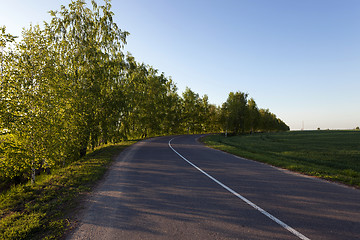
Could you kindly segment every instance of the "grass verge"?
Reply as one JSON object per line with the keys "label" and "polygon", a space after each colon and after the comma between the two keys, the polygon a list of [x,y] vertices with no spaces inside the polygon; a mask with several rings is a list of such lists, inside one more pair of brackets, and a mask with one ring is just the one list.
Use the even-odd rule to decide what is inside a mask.
{"label": "grass verge", "polygon": [[39,177],[35,185],[25,184],[16,186],[5,192],[0,195],[0,239],[58,239],[62,237],[65,231],[70,225],[71,220],[65,217],[76,207],[79,202],[79,197],[83,194],[90,191],[97,181],[101,179],[115,156],[121,152],[126,147],[135,142],[124,142],[120,144],[103,147],[98,149],[79,160],[62,169],[54,170],[51,175],[44,175]]}
{"label": "grass verge", "polygon": [[333,181],[339,182],[360,188],[360,131],[299,131],[297,132],[265,133],[258,133],[249,135],[226,137],[219,135],[213,135],[205,137],[202,141],[209,146],[239,156],[270,164],[279,167]]}

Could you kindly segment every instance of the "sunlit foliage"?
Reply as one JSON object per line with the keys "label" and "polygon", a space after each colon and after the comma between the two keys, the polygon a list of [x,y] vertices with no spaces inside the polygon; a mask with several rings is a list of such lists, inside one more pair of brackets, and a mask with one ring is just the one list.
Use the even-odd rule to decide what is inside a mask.
{"label": "sunlit foliage", "polygon": [[21,41],[15,43],[15,37],[7,33],[5,27],[0,27],[0,75],[0,181],[5,182],[20,182],[30,179],[34,183],[36,174],[42,171],[49,171],[54,167],[62,167],[85,155],[88,150],[109,142],[117,142],[127,139],[138,139],[162,135],[192,133],[205,133],[229,130],[236,134],[249,131],[288,130],[287,126],[268,110],[258,109],[253,99],[247,100],[248,95],[240,92],[232,93],[221,108],[209,103],[206,95],[202,97],[187,87],[182,96],[178,95],[176,86],[172,79],[151,66],[137,62],[130,53],[125,54],[123,50],[128,32],[121,30],[113,20],[110,0],[105,0],[102,7],[92,0],[90,6],[81,0],[74,0],[67,6],[61,6],[61,10],[49,12],[53,18],[42,27],[35,25],[23,30]]}

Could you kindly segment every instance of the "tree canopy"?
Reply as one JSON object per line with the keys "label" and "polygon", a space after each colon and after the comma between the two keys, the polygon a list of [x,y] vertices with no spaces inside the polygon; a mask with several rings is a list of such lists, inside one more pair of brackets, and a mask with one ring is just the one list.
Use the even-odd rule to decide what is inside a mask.
{"label": "tree canopy", "polygon": [[179,96],[174,81],[152,66],[137,62],[131,54],[122,52],[129,32],[121,30],[113,20],[110,0],[105,0],[101,7],[93,0],[90,8],[83,0],[74,0],[67,6],[61,6],[60,11],[50,11],[52,19],[43,26],[35,25],[23,30],[21,41],[15,42],[16,37],[6,32],[6,27],[0,27],[0,69],[0,181],[23,181],[31,178],[34,183],[37,171],[63,166],[83,156],[88,150],[110,142],[114,143],[127,139],[136,139],[171,134],[204,133],[229,131],[235,134],[260,131],[284,131],[289,130],[288,126],[267,109],[258,109],[254,99],[248,99],[248,94],[241,92],[231,92],[226,102],[220,107],[210,103],[207,95],[201,96],[188,88]]}

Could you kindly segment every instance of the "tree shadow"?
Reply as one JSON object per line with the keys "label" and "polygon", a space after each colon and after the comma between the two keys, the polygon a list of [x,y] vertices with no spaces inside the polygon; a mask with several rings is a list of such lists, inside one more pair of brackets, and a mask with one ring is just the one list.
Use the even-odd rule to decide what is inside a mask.
{"label": "tree shadow", "polygon": [[[177,156],[168,146],[168,138],[155,138],[138,143],[121,154],[107,176],[106,180],[96,190],[91,198],[79,229],[89,226],[93,228],[109,228],[118,238],[147,239],[192,239],[197,238],[226,239],[296,239],[293,235],[221,187]],[[345,202],[338,198],[331,187],[327,188],[324,182],[282,171],[264,164],[242,159],[228,155],[224,159],[224,153],[203,147],[195,141],[190,142],[186,139],[174,141],[173,146],[177,151],[217,179],[300,232],[305,232],[319,239],[348,239],[358,232],[359,218],[359,191]],[[344,211],[334,219],[333,214],[340,211]],[[333,232],[328,234],[330,225]],[[315,186],[309,188],[309,183]]]}

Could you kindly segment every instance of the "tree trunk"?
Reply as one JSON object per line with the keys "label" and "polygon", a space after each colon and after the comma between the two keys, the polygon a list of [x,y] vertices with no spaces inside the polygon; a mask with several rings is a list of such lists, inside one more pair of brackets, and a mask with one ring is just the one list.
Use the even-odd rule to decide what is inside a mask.
{"label": "tree trunk", "polygon": [[80,153],[80,158],[85,156],[86,155],[87,147],[82,147],[80,150],[79,155]]}
{"label": "tree trunk", "polygon": [[35,183],[36,170],[34,166],[31,171],[31,184],[34,185]]}

